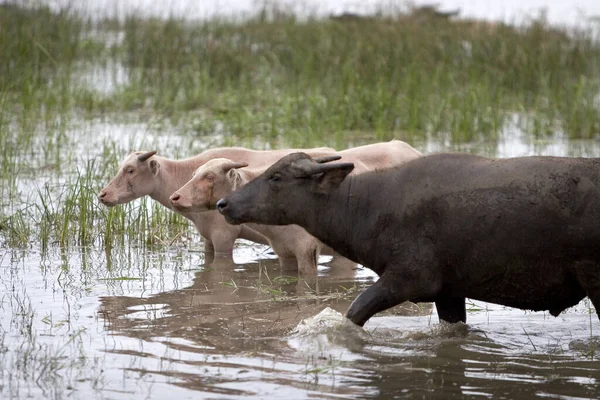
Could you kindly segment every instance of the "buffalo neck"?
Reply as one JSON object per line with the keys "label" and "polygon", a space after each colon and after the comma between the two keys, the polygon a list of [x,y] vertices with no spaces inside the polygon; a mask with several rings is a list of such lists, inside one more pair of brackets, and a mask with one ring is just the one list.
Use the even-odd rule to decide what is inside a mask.
{"label": "buffalo neck", "polygon": [[154,192],[150,194],[151,198],[160,203],[167,208],[171,208],[170,200],[170,196],[189,181],[193,173],[197,168],[206,162],[199,156],[182,160],[172,160],[155,156],[160,165],[160,169],[158,174],[155,178]]}
{"label": "buffalo neck", "polygon": [[232,191],[236,190],[246,184],[260,175],[261,175],[262,171],[255,171],[245,168],[240,169],[236,169],[234,174],[235,180],[232,184]]}
{"label": "buffalo neck", "polygon": [[[310,202],[306,201],[300,196],[296,197],[303,203],[296,206],[298,213],[295,217],[295,222],[303,227],[314,236],[343,256],[361,264],[367,265],[377,273],[377,267],[371,263],[370,244],[377,234],[374,230],[375,226],[366,215],[365,210],[369,210],[372,206],[369,193],[363,190],[357,191],[357,176],[348,176],[336,189],[327,194],[312,193],[312,198]],[[308,203],[313,212],[305,212]]]}

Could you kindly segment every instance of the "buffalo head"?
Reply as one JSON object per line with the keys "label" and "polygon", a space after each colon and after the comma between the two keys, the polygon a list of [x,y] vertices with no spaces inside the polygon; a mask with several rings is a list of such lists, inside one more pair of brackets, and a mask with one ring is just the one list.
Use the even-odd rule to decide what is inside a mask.
{"label": "buffalo head", "polygon": [[223,158],[216,158],[196,169],[191,179],[183,186],[170,196],[170,202],[173,208],[179,211],[186,212],[202,212],[215,209],[217,201],[221,198],[231,193],[238,185],[239,176],[236,174],[235,169],[246,167],[249,165],[244,162],[235,162],[231,160]]}
{"label": "buffalo head", "polygon": [[136,199],[152,193],[155,188],[154,177],[158,174],[160,166],[159,162],[153,158],[157,151],[151,151],[149,152],[135,152],[128,155],[121,165],[117,174],[102,191],[98,195],[99,200],[105,205],[110,207],[119,204],[124,204]]}
{"label": "buffalo head", "polygon": [[292,153],[280,159],[262,174],[228,196],[217,202],[217,208],[229,223],[236,224],[251,222],[274,225],[284,225],[296,223],[300,214],[320,212],[310,208],[310,200],[312,196],[326,196],[332,190],[336,189],[343,180],[354,169],[354,163],[343,163],[329,164],[329,162],[341,159],[338,155],[316,158],[312,158],[304,153]]}

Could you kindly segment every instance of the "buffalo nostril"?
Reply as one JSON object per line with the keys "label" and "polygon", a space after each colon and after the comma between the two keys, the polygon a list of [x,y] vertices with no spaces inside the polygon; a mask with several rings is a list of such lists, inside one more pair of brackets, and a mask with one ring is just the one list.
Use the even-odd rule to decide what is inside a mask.
{"label": "buffalo nostril", "polygon": [[171,196],[171,201],[177,201],[181,198],[180,194],[176,193]]}
{"label": "buffalo nostril", "polygon": [[221,199],[216,203],[217,209],[220,211],[218,212],[223,212],[223,210],[227,207],[228,203],[226,199]]}
{"label": "buffalo nostril", "polygon": [[99,198],[101,199],[105,197],[107,193],[105,191],[101,191],[99,194]]}

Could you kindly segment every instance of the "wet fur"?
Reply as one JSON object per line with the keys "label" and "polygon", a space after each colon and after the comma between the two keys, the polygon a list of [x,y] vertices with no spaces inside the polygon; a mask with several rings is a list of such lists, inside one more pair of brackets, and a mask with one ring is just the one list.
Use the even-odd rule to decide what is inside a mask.
{"label": "wet fur", "polygon": [[[270,164],[284,155],[294,151],[290,149],[285,149],[269,151],[258,151],[235,147],[209,149],[193,157],[180,160],[173,160],[155,155],[141,162],[138,157],[146,152],[134,152],[128,155],[121,165],[117,174],[99,194],[100,199],[105,205],[112,206],[119,204],[124,204],[147,195],[164,206],[172,210],[169,196],[188,181],[195,169],[212,159],[220,157],[227,157],[257,165]],[[205,253],[214,253],[221,257],[231,258],[235,240],[241,238],[268,245],[268,240],[258,233],[245,226],[235,227],[228,225],[217,211],[212,211],[200,214],[175,211],[192,221],[197,231],[205,240]],[[336,152],[333,148],[318,148],[309,150],[329,154]],[[133,168],[136,172],[132,178],[125,172],[129,168]]]}
{"label": "wet fur", "polygon": [[547,157],[529,157],[510,159],[491,159],[465,154],[437,154],[419,158],[399,167],[345,178],[339,187],[323,195],[315,189],[315,179],[289,179],[275,192],[267,179],[276,171],[292,171],[288,161],[305,157],[301,155],[287,156],[249,184],[228,198],[230,220],[278,224],[296,223],[343,255],[374,270],[381,278],[356,299],[348,311],[348,318],[361,326],[376,313],[407,300],[436,302],[440,318],[450,322],[465,321],[464,297],[530,310],[549,310],[553,316],[576,304],[587,295],[598,311],[600,303],[600,160]]}

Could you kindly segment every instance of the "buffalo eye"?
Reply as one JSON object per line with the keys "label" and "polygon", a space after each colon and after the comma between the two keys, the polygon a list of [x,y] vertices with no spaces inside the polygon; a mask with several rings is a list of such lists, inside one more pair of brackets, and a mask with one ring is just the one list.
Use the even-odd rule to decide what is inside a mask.
{"label": "buffalo eye", "polygon": [[273,182],[277,182],[280,181],[281,177],[280,175],[276,173],[277,174],[273,174],[269,179],[269,181]]}
{"label": "buffalo eye", "polygon": [[129,174],[133,174],[134,173],[134,169],[130,167],[131,168],[129,168],[125,171]]}
{"label": "buffalo eye", "polygon": [[206,178],[207,181],[210,182],[214,182],[215,178],[213,175],[208,175]]}

